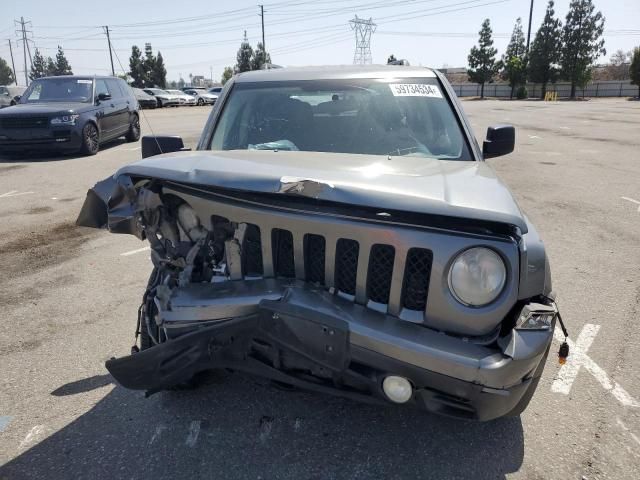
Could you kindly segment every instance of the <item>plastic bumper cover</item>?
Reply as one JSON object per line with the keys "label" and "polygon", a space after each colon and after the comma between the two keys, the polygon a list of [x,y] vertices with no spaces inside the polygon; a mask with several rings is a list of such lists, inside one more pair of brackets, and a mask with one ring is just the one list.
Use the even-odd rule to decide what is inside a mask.
{"label": "plastic bumper cover", "polygon": [[[212,316],[198,306],[202,319],[183,323],[168,312],[160,312],[168,331],[176,335],[167,342],[131,356],[107,361],[107,368],[122,385],[129,388],[156,391],[186,380],[199,371],[209,368],[233,368],[311,389],[342,395],[369,402],[385,402],[381,381],[388,373],[409,378],[414,388],[414,395],[410,403],[428,410],[455,416],[485,420],[501,416],[511,411],[527,390],[547,351],[552,338],[552,330],[526,331],[514,330],[498,343],[503,347],[478,345],[376,312],[302,283],[265,280],[250,282],[232,282],[197,287],[184,298],[174,298],[176,316],[186,316],[186,309],[180,313],[180,302],[198,304],[211,297],[211,289],[224,289],[225,306],[221,315],[229,315],[235,308],[233,286],[244,288],[251,283],[251,300],[240,309],[243,315],[207,321],[203,319]],[[301,368],[330,381],[314,383],[298,377],[292,372]],[[289,368],[284,358],[295,358],[295,368]],[[260,282],[269,295],[260,295]],[[198,289],[208,289],[208,295]]]}

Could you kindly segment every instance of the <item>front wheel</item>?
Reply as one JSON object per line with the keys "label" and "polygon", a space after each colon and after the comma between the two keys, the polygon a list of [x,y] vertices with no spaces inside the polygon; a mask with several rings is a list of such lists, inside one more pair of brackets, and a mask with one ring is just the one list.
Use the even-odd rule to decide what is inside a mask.
{"label": "front wheel", "polygon": [[162,108],[163,106],[162,100],[158,99],[157,102],[157,106],[158,108]]}
{"label": "front wheel", "polygon": [[141,131],[140,127],[140,123],[138,115],[134,115],[134,118],[129,127],[129,131],[127,133],[126,138],[127,142],[135,142],[139,140]]}
{"label": "front wheel", "polygon": [[87,123],[84,127],[82,131],[82,144],[80,152],[84,155],[92,156],[98,153],[99,149],[99,136],[97,128],[93,123]]}
{"label": "front wheel", "polygon": [[197,101],[197,105],[199,106],[203,106],[204,104],[204,100],[201,98],[200,97]]}

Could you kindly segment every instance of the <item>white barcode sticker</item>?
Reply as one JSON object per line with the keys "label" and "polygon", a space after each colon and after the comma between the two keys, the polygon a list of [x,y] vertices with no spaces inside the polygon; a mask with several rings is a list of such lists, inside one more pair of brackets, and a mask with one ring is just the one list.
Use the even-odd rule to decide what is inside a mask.
{"label": "white barcode sticker", "polygon": [[78,79],[77,82],[79,84],[91,84],[92,82],[92,80],[86,79]]}
{"label": "white barcode sticker", "polygon": [[442,98],[442,95],[437,86],[426,84],[388,84],[394,96],[410,96],[427,97]]}

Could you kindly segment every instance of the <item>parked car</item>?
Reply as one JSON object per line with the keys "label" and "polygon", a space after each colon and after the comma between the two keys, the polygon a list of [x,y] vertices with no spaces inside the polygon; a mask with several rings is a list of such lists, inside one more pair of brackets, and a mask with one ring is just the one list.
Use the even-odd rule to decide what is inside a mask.
{"label": "parked car", "polygon": [[0,108],[11,106],[16,104],[20,97],[25,91],[26,87],[14,86],[0,86]]}
{"label": "parked car", "polygon": [[545,250],[539,234],[485,160],[514,150],[515,129],[507,125],[490,127],[481,149],[449,83],[437,70],[404,66],[352,66],[254,71],[235,75],[216,114],[209,117],[196,151],[185,151],[180,137],[145,137],[142,141],[142,161],[123,167],[90,190],[78,219],[78,225],[109,228],[112,233],[128,233],[150,242],[153,269],[133,326],[141,335],[130,356],[109,360],[105,366],[123,387],[154,392],[174,386],[207,369],[227,369],[252,373],[294,386],[372,403],[409,405],[460,418],[487,420],[522,412],[535,392],[549,351],[558,314]]}
{"label": "parked car", "polygon": [[157,106],[160,108],[165,107],[178,106],[180,102],[178,97],[169,93],[165,90],[157,88],[147,88],[142,90],[146,93],[155,97],[157,101]]}
{"label": "parked car", "polygon": [[178,97],[180,105],[192,106],[196,105],[196,99],[194,96],[187,94],[180,90],[167,90],[168,93]]}
{"label": "parked car", "polygon": [[205,90],[195,89],[186,89],[185,93],[194,97],[195,97],[197,105],[201,106],[206,104],[213,105],[217,99],[217,96],[209,93]]}
{"label": "parked car", "polygon": [[158,101],[155,96],[150,95],[143,90],[138,88],[133,88],[134,94],[141,108],[144,109],[148,108],[150,109],[154,109],[158,107]]}
{"label": "parked car", "polygon": [[85,155],[95,155],[102,143],[124,136],[130,142],[137,141],[140,136],[140,128],[138,104],[130,87],[121,79],[113,77],[60,76],[41,78],[33,81],[16,105],[0,110],[0,153],[20,153],[39,150],[43,151],[80,152]]}
{"label": "parked car", "polygon": [[217,96],[218,97],[219,97],[223,89],[223,87],[219,86],[217,87],[213,87],[208,90],[208,92]]}

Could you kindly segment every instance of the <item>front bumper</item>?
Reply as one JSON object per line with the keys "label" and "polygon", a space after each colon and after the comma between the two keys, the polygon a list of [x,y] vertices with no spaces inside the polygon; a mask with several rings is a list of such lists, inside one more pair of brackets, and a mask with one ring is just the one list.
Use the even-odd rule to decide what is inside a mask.
{"label": "front bumper", "polygon": [[159,305],[159,317],[170,340],[134,355],[108,361],[107,368],[118,381],[127,388],[157,391],[187,380],[197,372],[211,368],[229,368],[256,374],[309,389],[341,395],[371,403],[388,403],[381,387],[384,377],[390,374],[403,376],[411,381],[415,392],[409,404],[434,412],[465,418],[488,420],[505,415],[515,407],[542,370],[539,366],[546,356],[552,337],[552,331],[514,331],[489,346],[484,346],[376,312],[301,282],[270,280],[262,280],[190,285],[174,295],[166,305]]}
{"label": "front bumper", "polygon": [[80,134],[75,126],[70,128],[61,128],[43,129],[23,130],[16,132],[12,130],[0,131],[0,153],[19,153],[33,151],[42,151],[73,152],[78,151],[81,147],[82,142]]}

